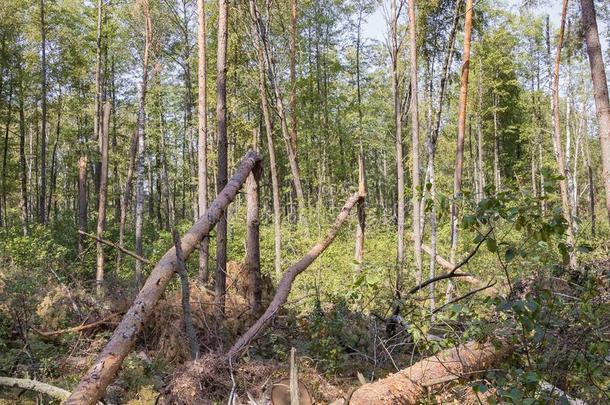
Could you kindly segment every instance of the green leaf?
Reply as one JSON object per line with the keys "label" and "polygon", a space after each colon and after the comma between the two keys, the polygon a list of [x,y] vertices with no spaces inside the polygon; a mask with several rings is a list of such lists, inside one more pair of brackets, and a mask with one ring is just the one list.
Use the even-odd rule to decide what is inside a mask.
{"label": "green leaf", "polygon": [[486,240],[486,246],[488,250],[492,253],[498,252],[497,251],[497,244],[495,240],[495,239],[488,237]]}

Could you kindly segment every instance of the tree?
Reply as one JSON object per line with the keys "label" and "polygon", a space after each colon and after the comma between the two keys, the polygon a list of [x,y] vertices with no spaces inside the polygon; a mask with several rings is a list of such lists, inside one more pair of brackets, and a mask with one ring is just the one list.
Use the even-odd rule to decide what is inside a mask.
{"label": "tree", "polygon": [[[467,100],[468,94],[468,86],[470,63],[470,54],[473,12],[473,0],[467,0],[466,5],[464,29],[464,45],[460,85],[460,89],[458,111],[458,129],[456,147],[455,169],[453,183],[453,200],[451,206],[451,246],[450,261],[454,264],[458,243],[458,204],[459,200],[462,196],[462,179],[464,152],[464,143],[466,128]],[[449,300],[452,292],[453,284],[449,282],[447,290],[447,300]]]}
{"label": "tree", "polygon": [[[143,249],[142,234],[144,217],[143,213],[145,192],[144,187],[145,164],[146,159],[145,142],[146,118],[146,113],[145,109],[149,70],[149,57],[152,40],[152,24],[148,0],[140,0],[140,4],[144,15],[145,30],[144,37],[144,51],[142,69],[142,77],[140,87],[139,104],[137,128],[137,159],[136,163],[137,183],[135,209],[136,213],[135,236],[135,251],[137,255],[143,256]],[[135,283],[138,288],[142,282],[142,263],[136,260],[135,267]]]}
{"label": "tree", "polygon": [[[200,218],[207,211],[207,188],[208,186],[207,177],[207,76],[206,43],[206,31],[205,0],[198,0],[197,4],[198,16],[198,106],[198,212]],[[207,282],[208,276],[208,266],[209,238],[205,237],[200,244],[199,265],[199,281],[203,283]]]}
{"label": "tree", "polygon": [[271,178],[274,232],[274,266],[275,272],[278,277],[281,275],[281,212],[279,188],[279,182],[277,170],[277,162],[273,137],[273,123],[270,110],[268,97],[267,84],[265,76],[265,70],[264,51],[260,40],[258,20],[256,16],[254,0],[249,1],[251,21],[250,32],[256,52],[258,71],[258,90],[263,117],[269,158],[269,162]]}
{"label": "tree", "polygon": [[421,245],[422,241],[421,230],[420,203],[420,196],[421,192],[420,185],[419,141],[419,123],[418,100],[417,48],[415,0],[409,1],[409,25],[410,47],[410,70],[411,92],[411,108],[412,152],[412,188],[413,230],[414,256],[417,273],[417,282],[422,283],[422,250]]}
{"label": "tree", "polygon": [[[553,73],[552,92],[552,114],[553,136],[552,136],[555,159],[558,167],[558,174],[563,177],[559,181],[562,204],[563,215],[567,225],[567,242],[570,249],[574,248],[574,231],[567,184],[567,174],[561,138],[561,132],[559,86],[559,75],[561,60],[561,51],[563,46],[568,0],[564,0],[563,2],[561,23]],[[571,249],[570,254],[570,265],[573,269],[577,266],[575,252]]]}
{"label": "tree", "polygon": [[[227,183],[228,159],[227,128],[227,91],[226,86],[228,27],[228,13],[229,7],[228,0],[218,0],[218,32],[216,94],[217,100],[216,106],[217,120],[218,152],[218,164],[217,187],[221,191]],[[217,244],[215,280],[215,297],[214,302],[216,314],[220,318],[224,317],[225,303],[227,247],[227,215],[225,210],[218,223],[216,240]]]}
{"label": "tree", "polygon": [[45,0],[40,0],[40,22],[41,44],[41,115],[40,160],[40,189],[38,205],[38,221],[42,224],[46,224],[46,215],[45,211],[46,203],[46,172],[47,120],[47,73],[46,50],[46,34],[45,9]]}
{"label": "tree", "polygon": [[398,38],[398,22],[400,10],[402,7],[402,0],[398,8],[396,0],[392,0],[390,16],[390,40],[391,44],[390,53],[390,57],[392,65],[392,86],[394,109],[394,120],[397,184],[396,182],[397,197],[397,271],[395,288],[395,292],[398,296],[402,288],[402,269],[404,265],[404,241],[405,219],[404,186],[403,150],[402,139],[402,103],[400,89],[401,76],[399,70],[399,56],[402,41]]}
{"label": "tree", "polygon": [[[110,103],[105,103],[103,107],[100,136],[99,140],[100,142],[101,162],[99,199],[98,206],[97,235],[100,239],[104,237],[104,233],[106,218],[107,191],[108,169],[108,143],[109,133],[110,111]],[[96,266],[97,264],[96,279],[97,292],[100,296],[103,290],[101,290],[104,277],[104,254],[102,242],[97,241],[96,247],[97,251],[97,257]]]}
{"label": "tree", "polygon": [[597,25],[595,6],[593,0],[581,0],[582,20],[587,51],[589,60],[594,93],[594,97],[599,127],[599,135],[601,147],[603,175],[602,175],[606,197],[606,208],[609,220],[610,222],[610,103],[608,93],[608,88],[603,58],[601,50]]}

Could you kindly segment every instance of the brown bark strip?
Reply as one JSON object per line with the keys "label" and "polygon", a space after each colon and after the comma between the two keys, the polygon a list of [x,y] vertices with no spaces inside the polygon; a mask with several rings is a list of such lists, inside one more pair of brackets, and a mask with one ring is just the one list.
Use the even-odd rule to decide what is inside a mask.
{"label": "brown bark strip", "polygon": [[287,269],[278,286],[275,296],[263,315],[240,337],[227,353],[227,358],[232,359],[239,355],[262,330],[266,327],[269,322],[281,308],[286,301],[290,292],[294,281],[298,275],[307,269],[334,240],[338,232],[346,220],[350,211],[357,202],[362,198],[358,193],[354,193],[346,202],[323,240],[312,247],[310,251],[306,254],[297,262]]}
{"label": "brown bark strip", "polygon": [[[176,257],[175,248],[171,247],[159,261],[136,298],[132,306],[124,317],[107,344],[67,401],[65,405],[88,404],[93,404],[103,396],[106,388],[113,380],[122,362],[130,351],[136,339],[137,335],[154,310],[155,306],[176,270]],[[251,150],[247,152],[234,175],[212,203],[206,212],[189,230],[180,240],[185,259],[192,253],[201,241],[214,227],[245,181],[252,169],[261,159],[257,153]]]}
{"label": "brown bark strip", "polygon": [[[474,372],[487,369],[498,362],[508,354],[510,350],[507,346],[496,348],[491,342],[481,343],[472,341],[453,348],[445,350],[436,355],[428,357],[409,367],[375,382],[364,385],[354,391],[349,401],[350,405],[389,404],[416,404],[427,392],[426,386],[430,386],[431,382],[441,381],[452,376],[461,377]],[[330,405],[338,405],[343,403],[343,398],[335,401]]]}

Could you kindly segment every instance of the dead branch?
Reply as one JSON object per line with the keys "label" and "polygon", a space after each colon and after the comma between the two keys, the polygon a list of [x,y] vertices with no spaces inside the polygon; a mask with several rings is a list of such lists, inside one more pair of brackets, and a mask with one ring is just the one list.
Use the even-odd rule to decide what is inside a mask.
{"label": "dead branch", "polygon": [[435,309],[432,313],[432,314],[436,314],[436,313],[441,311],[450,305],[451,305],[469,297],[481,291],[489,289],[493,287],[496,283],[495,279],[492,283],[491,280],[487,285],[477,289],[469,291],[469,292],[448,302],[441,306]]}
{"label": "dead branch", "polygon": [[0,377],[0,385],[10,387],[34,391],[41,393],[60,400],[65,400],[70,396],[70,392],[62,388],[38,381],[29,379],[5,377]]}
{"label": "dead branch", "polygon": [[[389,404],[417,404],[427,392],[426,388],[432,383],[452,380],[456,377],[461,378],[474,372],[487,369],[499,361],[509,353],[510,349],[507,344],[499,348],[490,343],[480,343],[472,341],[453,348],[445,350],[436,355],[424,359],[409,367],[375,382],[364,385],[354,391],[350,400],[350,405]],[[335,401],[330,405],[339,405],[343,403],[343,398]]]}
{"label": "dead branch", "polygon": [[[140,291],[133,304],[116,329],[113,335],[66,402],[66,405],[95,404],[103,395],[106,388],[113,380],[122,362],[131,350],[139,333],[154,310],[156,305],[176,270],[176,255],[175,248],[171,247],[156,265]],[[234,175],[216,197],[204,215],[199,218],[181,239],[181,245],[185,259],[192,253],[204,237],[208,235],[219,220],[222,214],[233,200],[254,166],[262,159],[255,151],[251,150],[246,153]]]}
{"label": "dead branch", "polygon": [[284,304],[292,288],[292,284],[297,276],[308,268],[319,255],[332,243],[338,232],[346,220],[350,211],[356,203],[362,197],[356,192],[346,202],[336,219],[334,223],[327,233],[325,238],[314,246],[309,252],[287,270],[280,281],[275,295],[272,301],[264,313],[236,342],[227,353],[226,357],[230,359],[234,358],[240,354],[250,343],[268,324]]}
{"label": "dead branch", "polygon": [[94,328],[103,324],[109,323],[110,320],[122,314],[120,313],[115,313],[98,321],[74,327],[53,331],[44,332],[33,327],[32,326],[32,330],[36,333],[44,337],[50,337],[73,332],[82,332],[82,331]]}
{"label": "dead branch", "polygon": [[120,245],[108,240],[104,239],[92,234],[87,233],[79,229],[78,233],[93,239],[101,243],[112,247],[146,264],[151,264],[151,262],[147,259],[125,248]]}

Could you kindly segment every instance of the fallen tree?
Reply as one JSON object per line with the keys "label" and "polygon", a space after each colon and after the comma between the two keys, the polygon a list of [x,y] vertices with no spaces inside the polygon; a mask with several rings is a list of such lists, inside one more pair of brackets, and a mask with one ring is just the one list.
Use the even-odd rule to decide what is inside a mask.
{"label": "fallen tree", "polygon": [[264,313],[235,343],[227,353],[227,358],[232,359],[238,356],[263,329],[264,329],[286,301],[291,290],[293,282],[297,276],[308,268],[313,262],[334,240],[339,230],[347,219],[349,213],[353,207],[362,197],[359,193],[354,193],[346,202],[323,240],[315,245],[309,252],[287,270],[279,283],[275,296]]}
{"label": "fallen tree", "polygon": [[[500,361],[504,357],[510,353],[509,345],[502,345],[498,347],[489,342],[481,343],[471,341],[453,348],[444,350],[438,354],[424,359],[409,367],[375,382],[366,384],[353,391],[347,402],[352,405],[390,404],[417,404],[426,393],[428,388],[438,383],[457,379],[472,375],[478,371],[484,371]],[[338,399],[330,405],[341,405],[345,403],[345,399]]]}
{"label": "fallen tree", "polygon": [[0,377],[0,386],[4,386],[28,390],[35,391],[49,396],[56,399],[64,400],[70,396],[70,392],[64,389],[39,381],[28,379],[5,377]]}
{"label": "fallen tree", "polygon": [[[153,311],[164,290],[176,271],[176,255],[175,248],[171,247],[155,266],[135,300],[132,306],[123,318],[108,342],[66,402],[66,404],[94,404],[102,397],[107,387],[113,380],[122,362],[131,350],[138,334]],[[246,153],[234,175],[212,203],[204,215],[199,218],[181,239],[181,245],[185,259],[192,253],[204,237],[208,235],[246,180],[252,170],[261,158],[255,151],[251,150]]]}

